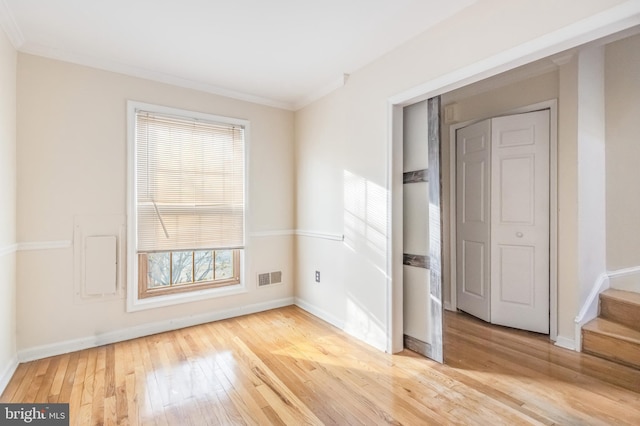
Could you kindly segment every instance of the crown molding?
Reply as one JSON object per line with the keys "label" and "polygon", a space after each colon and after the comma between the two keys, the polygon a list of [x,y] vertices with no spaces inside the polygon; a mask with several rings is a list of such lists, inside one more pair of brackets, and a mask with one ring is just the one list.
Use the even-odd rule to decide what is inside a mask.
{"label": "crown molding", "polygon": [[88,67],[121,74],[203,92],[211,94],[270,107],[292,111],[294,110],[294,104],[239,92],[200,82],[133,66],[89,56],[76,54],[25,41],[20,48],[20,52]]}
{"label": "crown molding", "polygon": [[9,39],[14,48],[17,50],[25,43],[24,37],[13,15],[13,14],[4,0],[0,0],[0,26],[4,31]]}
{"label": "crown molding", "polygon": [[329,82],[308,95],[303,97],[300,101],[293,103],[293,110],[295,111],[299,110],[312,103],[320,99],[338,89],[344,86],[349,79],[350,75],[345,73],[333,79]]}

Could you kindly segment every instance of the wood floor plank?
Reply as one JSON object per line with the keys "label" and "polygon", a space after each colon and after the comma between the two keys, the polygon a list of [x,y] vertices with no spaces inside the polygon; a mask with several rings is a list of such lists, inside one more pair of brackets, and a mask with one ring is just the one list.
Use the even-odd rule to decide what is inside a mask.
{"label": "wood floor plank", "polygon": [[441,365],[408,351],[393,355],[382,353],[295,306],[254,314],[63,355],[20,365],[0,399],[13,402],[70,402],[71,425],[202,425],[323,424],[329,425],[416,424],[510,425],[521,424],[555,425],[559,424],[620,425],[640,425],[640,371],[594,357],[556,347],[545,336],[488,325],[463,314],[445,313],[445,365]]}
{"label": "wood floor plank", "polygon": [[35,367],[33,363],[29,363],[25,364],[19,364],[10,381],[7,385],[5,389],[0,397],[0,402],[4,403],[8,403],[13,401],[16,396],[20,398],[21,394],[19,391],[24,380],[30,370],[35,371]]}
{"label": "wood floor plank", "polygon": [[[50,388],[49,395],[51,396],[55,395],[56,397],[59,396],[65,376],[69,362],[70,354],[66,354],[59,357],[58,366]],[[75,366],[71,366],[71,368],[75,368]]]}
{"label": "wood floor plank", "polygon": [[93,386],[93,392],[91,398],[92,411],[91,420],[91,425],[102,425],[104,422],[105,406],[106,402],[105,389],[106,352],[106,349],[104,346],[97,348],[96,362]]}
{"label": "wood floor plank", "polygon": [[81,384],[83,379],[79,378],[76,382],[76,377],[78,366],[78,361],[84,353],[80,352],[75,352],[70,355],[63,381],[58,398],[59,401],[69,402],[71,398],[71,394],[74,386],[76,383]]}
{"label": "wood floor plank", "polygon": [[[492,351],[497,365],[492,368],[505,372],[510,372],[529,379],[524,386],[532,386],[529,392],[533,392],[533,387],[540,381],[546,381],[549,376],[561,379],[556,381],[557,385],[552,388],[544,390],[545,397],[553,396],[564,399],[572,407],[579,407],[579,411],[589,415],[591,411],[600,412],[602,417],[606,417],[606,410],[615,409],[635,412],[633,416],[640,416],[640,410],[628,406],[608,397],[613,392],[608,386],[605,391],[599,382],[589,377],[575,378],[575,374],[565,371],[566,369],[550,364],[544,374],[540,372],[542,365],[539,359],[507,347],[503,347]],[[595,396],[587,407],[582,407],[585,396],[577,397],[575,390],[582,386],[589,386],[591,393]],[[469,357],[468,363],[473,363],[473,358],[478,359],[484,355],[477,345],[473,344],[465,352],[465,356]],[[512,390],[526,395],[521,386]],[[472,343],[477,343],[479,339],[466,336]]]}
{"label": "wood floor plank", "polygon": [[24,365],[24,374],[14,375],[9,382],[6,388],[16,387],[10,402],[26,402],[26,394],[35,376],[37,368],[37,361],[33,361],[26,364],[22,364],[17,368],[21,369]]}
{"label": "wood floor plank", "polygon": [[87,362],[85,372],[84,383],[81,402],[81,406],[90,405],[92,401],[93,397],[93,387],[95,379],[95,373],[97,358],[98,350],[97,348],[93,348],[86,351],[87,358]]}

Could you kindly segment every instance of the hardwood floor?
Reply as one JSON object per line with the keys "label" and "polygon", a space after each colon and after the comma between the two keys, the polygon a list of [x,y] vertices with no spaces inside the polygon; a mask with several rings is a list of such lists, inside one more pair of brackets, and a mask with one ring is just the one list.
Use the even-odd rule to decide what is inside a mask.
{"label": "hardwood floor", "polygon": [[445,365],[440,365],[407,351],[392,356],[373,349],[296,307],[287,308],[203,325],[22,364],[0,398],[1,402],[70,402],[71,425],[112,424],[205,425],[210,424],[397,424],[415,425],[430,424],[564,424],[640,425],[640,371],[616,365],[608,361],[554,347],[544,336],[487,325],[463,314],[447,313],[445,321]]}

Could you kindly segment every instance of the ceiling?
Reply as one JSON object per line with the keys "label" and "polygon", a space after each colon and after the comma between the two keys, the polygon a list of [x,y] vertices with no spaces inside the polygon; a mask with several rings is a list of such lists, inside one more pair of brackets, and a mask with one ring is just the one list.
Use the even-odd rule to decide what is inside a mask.
{"label": "ceiling", "polygon": [[150,0],[0,0],[0,23],[18,51],[67,61],[289,109],[296,109],[324,95],[344,83],[344,77],[476,1],[470,0]]}

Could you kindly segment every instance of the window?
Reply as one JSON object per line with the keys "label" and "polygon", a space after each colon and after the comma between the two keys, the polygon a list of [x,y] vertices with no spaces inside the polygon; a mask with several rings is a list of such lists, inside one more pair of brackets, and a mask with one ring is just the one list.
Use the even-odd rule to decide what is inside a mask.
{"label": "window", "polygon": [[138,270],[128,277],[137,284],[137,300],[237,285],[241,283],[241,260],[244,247],[245,201],[245,125],[242,121],[144,104],[130,103],[130,118],[133,122],[130,145],[130,175],[130,223],[129,244],[134,243],[136,258],[130,258],[130,264]]}
{"label": "window", "polygon": [[139,261],[138,267],[139,275],[139,297],[143,298],[161,294],[167,294],[197,289],[217,287],[239,283],[240,250],[209,250],[139,253],[138,257]]}

